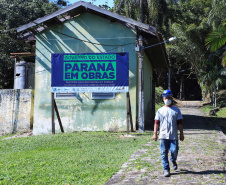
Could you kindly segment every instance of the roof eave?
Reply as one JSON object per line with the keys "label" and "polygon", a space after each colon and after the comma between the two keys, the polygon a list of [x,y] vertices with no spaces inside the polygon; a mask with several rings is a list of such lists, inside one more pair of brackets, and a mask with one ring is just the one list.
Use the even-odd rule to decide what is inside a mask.
{"label": "roof eave", "polygon": [[[164,44],[160,44],[146,49],[144,49],[144,51],[145,53],[150,60],[151,64],[154,69],[163,68],[167,69],[168,67],[168,60],[167,55]],[[158,34],[158,37],[147,40],[144,43],[144,45],[145,47],[157,44],[158,43],[162,43],[163,41],[162,36],[159,32]]]}
{"label": "roof eave", "polygon": [[126,23],[126,24],[135,26],[146,32],[155,36],[157,36],[157,32],[156,28],[151,26],[147,24],[142,23],[126,17],[110,11],[82,1],[81,1],[74,3],[74,4],[67,7],[59,10],[51,14],[45,16],[29,23],[21,26],[17,28],[17,31],[18,33],[26,30],[43,23],[55,18],[58,16],[63,14],[66,13],[75,11],[77,9],[82,7],[81,12],[90,12],[94,13],[95,12],[100,15],[102,15],[106,18],[109,19],[113,19]]}

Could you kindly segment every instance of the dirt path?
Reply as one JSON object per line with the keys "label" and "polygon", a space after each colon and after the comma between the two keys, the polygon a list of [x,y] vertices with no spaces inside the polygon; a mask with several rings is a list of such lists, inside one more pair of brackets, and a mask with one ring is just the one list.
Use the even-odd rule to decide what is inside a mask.
{"label": "dirt path", "polygon": [[214,127],[205,115],[200,108],[200,102],[194,101],[182,102],[180,108],[184,118],[184,125],[185,141],[179,143],[180,149],[178,159],[178,170],[176,171],[171,170],[171,177],[163,177],[163,172],[160,155],[160,150],[157,142],[152,141],[142,146],[142,148],[131,156],[130,160],[123,164],[122,169],[105,184],[110,185],[116,184],[129,185],[143,184],[141,185],[156,184],[198,184],[226,184],[226,136],[220,131]]}
{"label": "dirt path", "polygon": [[27,131],[20,133],[15,134],[15,135],[4,138],[1,140],[6,140],[14,138],[27,137],[33,136],[32,130],[28,130],[30,131]]}

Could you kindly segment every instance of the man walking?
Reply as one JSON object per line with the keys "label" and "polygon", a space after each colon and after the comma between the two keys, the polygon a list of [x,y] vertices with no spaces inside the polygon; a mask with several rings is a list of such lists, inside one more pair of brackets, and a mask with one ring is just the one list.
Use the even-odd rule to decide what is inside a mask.
{"label": "man walking", "polygon": [[172,163],[172,167],[175,171],[177,168],[177,161],[176,163],[179,148],[178,143],[178,127],[180,131],[180,140],[182,141],[184,140],[183,127],[182,120],[183,118],[181,114],[180,109],[172,105],[172,101],[173,99],[171,90],[165,90],[162,95],[165,106],[161,107],[157,112],[155,118],[155,122],[153,140],[156,141],[158,140],[157,132],[159,128],[159,139],[161,154],[162,161],[164,172],[164,176],[169,178],[170,174],[170,168],[169,164],[168,155],[169,150],[171,151],[171,155],[170,159]]}

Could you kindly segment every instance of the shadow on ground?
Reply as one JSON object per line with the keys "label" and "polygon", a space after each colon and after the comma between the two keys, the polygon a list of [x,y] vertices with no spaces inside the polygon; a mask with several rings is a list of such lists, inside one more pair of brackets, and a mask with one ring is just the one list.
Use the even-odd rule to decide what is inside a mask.
{"label": "shadow on ground", "polygon": [[[209,174],[207,175],[212,174],[226,174],[226,171],[220,170],[210,170],[195,172],[196,171],[182,170],[178,172],[180,173],[179,174],[190,174],[200,175],[204,175],[207,174],[205,175]],[[171,175],[179,175],[177,174],[179,173],[171,173]]]}
{"label": "shadow on ground", "polygon": [[184,115],[183,113],[183,125],[184,129],[197,129],[212,130],[216,130],[216,128],[215,128],[213,123],[211,122],[214,120],[208,120],[208,118],[203,116],[189,115]]}
{"label": "shadow on ground", "polygon": [[189,115],[183,115],[184,124],[183,122],[184,129],[194,129],[211,130],[222,130],[225,135],[226,135],[226,118],[207,117],[203,116]]}

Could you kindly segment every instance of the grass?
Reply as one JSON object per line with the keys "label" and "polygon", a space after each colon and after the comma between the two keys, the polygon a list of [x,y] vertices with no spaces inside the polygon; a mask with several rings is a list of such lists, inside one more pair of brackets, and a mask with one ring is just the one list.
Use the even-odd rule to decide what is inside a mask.
{"label": "grass", "polygon": [[15,135],[17,134],[8,134],[6,135],[0,136],[0,140],[4,138],[10,137]]}
{"label": "grass", "polygon": [[141,144],[145,143],[150,140],[150,133],[138,134],[134,134],[135,137],[121,139],[119,136],[123,133],[95,132],[77,132],[75,133],[70,133],[51,135],[27,137],[28,138],[17,138],[6,140],[1,140],[0,145],[0,184],[72,184],[87,184],[105,184],[110,179],[112,175],[118,171],[123,163],[128,160],[131,154],[140,148]]}
{"label": "grass", "polygon": [[[159,146],[159,142],[152,142],[151,141],[152,145],[150,150],[150,146],[142,146],[142,149],[147,149],[143,154],[139,155],[139,157],[127,168],[131,168],[136,171],[137,170],[146,169],[148,173],[150,173],[157,170],[162,169],[161,161],[160,159]],[[149,159],[154,159],[154,164],[152,163],[150,163]]]}
{"label": "grass", "polygon": [[[73,133],[69,133],[52,135],[36,136],[24,138],[15,138],[7,140],[1,140],[3,139],[10,136],[9,135],[0,137],[0,185],[5,184],[66,184],[75,185],[104,184],[120,169],[122,164],[128,160],[132,153],[133,153],[143,146],[141,145],[150,141],[151,137],[150,132],[146,132],[143,134],[132,133],[136,137],[132,137],[121,139],[120,136],[123,133],[96,132],[75,132]],[[158,86],[156,96],[156,110],[163,106],[162,97],[161,97],[163,89]],[[137,169],[141,169],[145,166],[149,168],[151,167],[142,161],[136,164]]]}
{"label": "grass", "polygon": [[[226,118],[226,90],[221,90],[217,92],[217,107],[221,105],[222,106],[224,107],[222,108],[218,111],[216,112],[216,116],[212,116],[215,117],[221,117]],[[216,108],[211,104],[207,104],[203,106],[202,109],[205,112],[209,114],[209,111],[214,108]]]}
{"label": "grass", "polygon": [[[226,107],[221,108],[219,111],[216,112],[216,116],[211,116],[213,117],[217,117],[226,118]],[[204,105],[202,108],[203,111],[209,114],[210,110],[211,110],[215,108],[213,105],[207,104],[209,105]]]}

